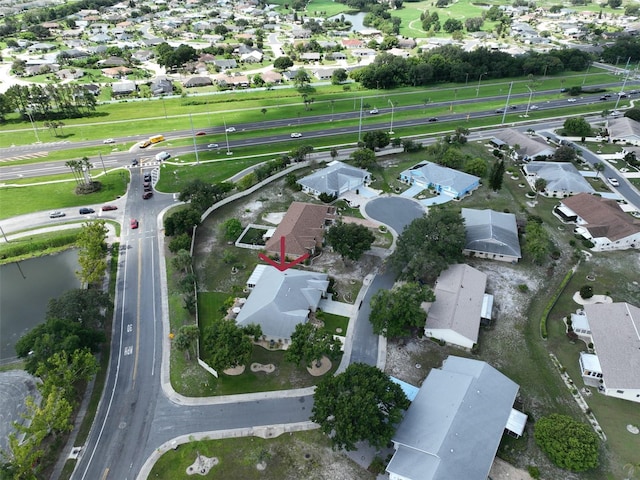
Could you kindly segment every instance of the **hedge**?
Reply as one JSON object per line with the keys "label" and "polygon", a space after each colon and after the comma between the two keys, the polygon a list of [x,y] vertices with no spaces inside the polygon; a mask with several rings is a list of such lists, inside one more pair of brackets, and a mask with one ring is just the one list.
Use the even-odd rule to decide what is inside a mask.
{"label": "hedge", "polygon": [[574,273],[574,269],[571,269],[565,276],[562,281],[558,288],[547,304],[542,314],[540,325],[540,332],[543,339],[546,339],[548,336],[546,323],[549,314],[552,309],[560,296],[561,295],[571,279]]}

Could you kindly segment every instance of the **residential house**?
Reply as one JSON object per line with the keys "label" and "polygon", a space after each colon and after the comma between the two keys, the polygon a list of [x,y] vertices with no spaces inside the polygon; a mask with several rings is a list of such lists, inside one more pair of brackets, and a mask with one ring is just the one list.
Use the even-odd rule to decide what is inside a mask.
{"label": "residential house", "polygon": [[249,52],[241,54],[240,56],[240,60],[245,63],[259,63],[261,62],[263,58],[263,53],[258,50],[253,50]]}
{"label": "residential house", "polygon": [[115,96],[129,95],[137,90],[136,85],[133,81],[121,81],[123,82],[113,83],[112,86],[112,95]]}
{"label": "residential house", "polygon": [[101,71],[103,75],[114,78],[125,78],[129,74],[133,72],[133,70],[127,67],[123,66],[108,68],[102,68]]}
{"label": "residential house", "polygon": [[70,69],[62,69],[56,72],[57,77],[62,80],[74,80],[80,78],[84,75],[84,70],[77,68]]}
{"label": "residential house", "polygon": [[351,38],[341,39],[342,46],[348,49],[354,49],[361,48],[365,46],[365,44],[362,40]]}
{"label": "residential house", "polygon": [[252,290],[236,318],[236,323],[241,327],[251,324],[256,324],[260,325],[266,340],[282,343],[287,349],[292,334],[298,324],[307,322],[310,312],[315,312],[321,299],[326,297],[329,284],[328,274],[302,271],[291,268],[281,271],[272,266],[258,265],[248,284],[254,285]]}
{"label": "residential house", "polygon": [[304,62],[318,62],[320,61],[322,57],[321,53],[315,52],[305,52],[300,55],[300,59]]}
{"label": "residential house", "polygon": [[112,56],[102,60],[99,60],[96,64],[102,68],[111,67],[126,66],[128,62],[124,59],[120,57],[114,56]]}
{"label": "residential house", "polygon": [[490,322],[493,297],[485,294],[487,278],[486,274],[465,264],[454,264],[440,274],[434,288],[435,300],[431,305],[424,304],[423,308],[428,311],[424,330],[427,337],[434,338],[463,348],[470,349],[477,343],[480,324]]}
{"label": "residential house", "polygon": [[349,191],[356,190],[364,186],[366,182],[370,181],[370,174],[365,170],[348,165],[338,161],[331,161],[326,167],[307,176],[296,182],[301,185],[304,192],[317,196],[323,193],[331,195],[339,196]]}
{"label": "residential house", "polygon": [[173,93],[173,85],[171,81],[166,77],[162,76],[158,76],[151,82],[150,87],[151,92],[155,95],[165,95]]}
{"label": "residential house", "polygon": [[237,63],[235,59],[217,59],[213,62],[215,66],[216,66],[223,70],[237,68]]}
{"label": "residential house", "polygon": [[527,416],[513,408],[519,388],[517,384],[485,362],[450,355],[439,369],[433,367],[406,413],[392,440],[395,452],[386,469],[391,480],[486,480],[505,431],[519,437],[524,430]]}
{"label": "residential house", "polygon": [[213,85],[212,78],[199,76],[200,77],[193,77],[185,81],[182,85],[186,88],[189,88],[205,86],[209,86]]}
{"label": "residential house", "polygon": [[580,193],[595,193],[594,189],[580,173],[574,165],[568,162],[556,162],[534,161],[524,165],[523,169],[526,179],[532,188],[534,188],[536,180],[542,177],[546,182],[546,186],[542,194],[547,197],[566,197]]}
{"label": "residential house", "polygon": [[488,209],[482,210],[462,208],[461,214],[465,222],[466,240],[463,254],[515,263],[522,258],[515,215],[510,213],[503,213]]}
{"label": "residential house", "polygon": [[98,96],[100,93],[100,88],[98,85],[92,84],[87,84],[82,86],[88,91],[95,96]]}
{"label": "residential house", "polygon": [[332,52],[327,54],[327,57],[332,60],[336,61],[341,60],[346,60],[347,58],[346,54],[345,54],[342,52]]}
{"label": "residential house", "polygon": [[499,148],[505,144],[513,149],[512,157],[516,160],[529,161],[538,158],[545,158],[554,154],[555,148],[540,138],[530,136],[513,129],[505,129],[500,131],[495,137],[503,143],[493,143]]}
{"label": "residential house", "polygon": [[615,303],[589,304],[584,305],[584,311],[591,334],[591,343],[593,343],[593,353],[581,352],[579,361],[582,377],[586,385],[597,387],[599,391],[605,395],[640,403],[640,308],[624,302]]}
{"label": "residential house", "polygon": [[53,50],[54,50],[58,47],[54,44],[48,43],[33,43],[27,47],[28,52],[31,53],[38,53],[47,52]]}
{"label": "residential house", "polygon": [[424,161],[400,173],[400,180],[408,184],[420,186],[426,189],[428,188],[433,189],[439,194],[444,194],[457,199],[461,198],[479,187],[480,178],[475,176],[433,163]]}
{"label": "residential house", "polygon": [[607,122],[607,128],[609,135],[609,142],[612,143],[620,142],[640,146],[640,122],[627,117],[619,117],[617,118],[609,118]]}
{"label": "residential house", "polygon": [[591,249],[597,251],[620,250],[632,248],[640,248],[640,221],[622,210],[615,200],[602,198],[598,196],[582,193],[565,199],[554,209],[554,213],[560,217],[563,221],[576,223],[575,233],[595,244]]}
{"label": "residential house", "polygon": [[293,202],[271,237],[265,244],[265,250],[270,253],[280,254],[281,249],[280,245],[281,237],[285,237],[285,255],[296,257],[306,254],[314,255],[318,248],[322,248],[325,228],[334,222],[336,217],[335,207],[298,202]]}
{"label": "residential house", "polygon": [[282,76],[280,73],[273,71],[266,71],[261,74],[263,80],[268,83],[278,84],[282,82]]}

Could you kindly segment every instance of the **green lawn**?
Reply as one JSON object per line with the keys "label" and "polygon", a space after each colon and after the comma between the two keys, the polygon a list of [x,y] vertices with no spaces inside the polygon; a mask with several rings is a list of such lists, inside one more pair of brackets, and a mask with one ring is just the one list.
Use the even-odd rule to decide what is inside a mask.
{"label": "green lawn", "polygon": [[[316,316],[324,322],[324,330],[331,334],[345,336],[347,329],[349,321],[348,317],[341,316],[324,312],[318,312]],[[338,329],[342,330],[338,333]]]}
{"label": "green lawn", "polygon": [[11,262],[15,262],[36,256],[48,255],[65,250],[74,245],[82,228],[74,228],[26,236],[14,239],[7,243],[0,243],[0,265]]}

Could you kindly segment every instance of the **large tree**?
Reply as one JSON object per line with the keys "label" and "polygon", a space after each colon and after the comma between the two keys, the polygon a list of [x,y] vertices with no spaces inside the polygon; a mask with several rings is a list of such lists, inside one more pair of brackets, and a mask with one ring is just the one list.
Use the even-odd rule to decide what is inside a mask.
{"label": "large tree", "polygon": [[566,135],[573,136],[582,137],[586,137],[591,135],[592,131],[591,125],[587,122],[585,118],[581,117],[571,117],[566,119],[563,125],[564,131]]}
{"label": "large tree", "polygon": [[63,293],[60,297],[50,299],[48,305],[46,314],[46,318],[51,319],[62,319],[79,323],[86,328],[90,328],[97,329],[102,327],[106,319],[105,314],[106,309],[111,303],[108,293],[95,289],[73,289]]}
{"label": "large tree", "polygon": [[411,328],[424,327],[426,317],[426,313],[421,307],[422,302],[434,301],[435,297],[431,289],[414,282],[403,283],[391,290],[380,289],[371,299],[371,312],[369,319],[373,326],[374,333],[390,338],[401,337],[409,334]]}
{"label": "large tree", "polygon": [[252,344],[250,339],[241,328],[237,326],[234,320],[218,320],[211,325],[205,328],[203,338],[203,356],[205,361],[218,372],[241,365],[245,364],[250,360],[252,349]]}
{"label": "large tree", "polygon": [[530,255],[534,263],[538,264],[542,264],[549,253],[551,246],[549,235],[540,222],[533,220],[528,220],[525,231],[525,244],[523,250],[526,254]]}
{"label": "large tree", "polygon": [[216,184],[207,183],[197,178],[188,183],[181,191],[179,195],[179,200],[183,202],[190,202],[192,208],[202,215],[210,206],[224,197],[226,193],[230,192],[234,187],[232,183],[224,182]]}
{"label": "large tree", "polygon": [[373,131],[369,131],[364,133],[363,137],[363,141],[366,148],[373,150],[386,147],[390,142],[390,136],[388,132],[381,130],[377,130]]}
{"label": "large tree", "polygon": [[402,419],[403,411],[408,408],[410,403],[400,386],[391,381],[387,375],[375,367],[360,363],[353,363],[341,374],[324,378],[318,385],[315,391],[311,420],[319,424],[322,432],[330,436],[334,449],[356,450],[356,442],[365,441],[376,447],[382,447],[388,444],[395,432],[396,426]]}
{"label": "large tree", "polygon": [[293,66],[293,62],[291,58],[287,56],[282,56],[284,57],[278,57],[274,62],[274,69],[279,70],[283,71]]}
{"label": "large tree", "polygon": [[108,231],[103,220],[99,220],[84,223],[77,240],[78,251],[78,262],[81,268],[76,273],[83,285],[87,285],[102,280],[107,268],[106,258],[107,246],[105,239]]}
{"label": "large tree", "polygon": [[535,424],[534,435],[537,444],[549,457],[553,463],[562,468],[576,472],[581,472],[598,467],[599,438],[589,425],[577,421],[566,415],[553,414],[542,418]]}
{"label": "large tree", "polygon": [[489,187],[494,191],[499,191],[502,187],[505,168],[504,161],[500,160],[499,162],[494,163],[489,174]]}
{"label": "large tree", "polygon": [[164,219],[165,235],[170,236],[178,235],[184,233],[191,235],[193,228],[200,224],[201,214],[193,207],[189,206],[189,207],[176,211]]}
{"label": "large tree", "polygon": [[437,277],[448,265],[462,260],[462,253],[465,243],[465,232],[464,223],[460,213],[440,208],[431,208],[429,214],[415,220],[407,226],[398,239],[396,250],[390,255],[388,262],[398,273],[401,279],[420,281],[434,281]]}
{"label": "large tree", "polygon": [[355,165],[359,168],[366,169],[376,164],[376,156],[373,150],[366,148],[360,148],[352,152],[350,156],[353,160]]}
{"label": "large tree", "polygon": [[332,360],[336,359],[339,355],[341,351],[341,342],[330,333],[323,330],[315,326],[310,322],[298,324],[291,336],[291,343],[284,356],[285,360],[289,361],[298,365],[303,362],[310,367],[314,361],[319,361],[325,354]]}
{"label": "large tree", "polygon": [[369,250],[375,239],[374,234],[365,226],[353,223],[338,223],[330,228],[326,235],[326,239],[329,245],[331,245],[336,252],[340,254],[343,260],[346,258],[355,261],[359,259],[363,253]]}

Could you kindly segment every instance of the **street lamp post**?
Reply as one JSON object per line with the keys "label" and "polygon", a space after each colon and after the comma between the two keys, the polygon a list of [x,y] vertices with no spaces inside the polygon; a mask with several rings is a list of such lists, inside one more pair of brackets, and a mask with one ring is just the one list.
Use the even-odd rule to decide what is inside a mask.
{"label": "street lamp post", "polygon": [[480,74],[478,82],[478,85],[476,89],[476,97],[480,96],[479,95],[479,90],[482,77],[483,76],[487,74],[487,72]]}
{"label": "street lamp post", "polygon": [[528,112],[530,108],[532,97],[533,92],[531,88],[527,85],[525,85],[527,89],[528,89],[530,93],[528,102],[526,110],[524,117],[528,117]]}
{"label": "street lamp post", "polygon": [[36,139],[37,143],[41,143],[37,130],[37,129],[33,120],[32,114],[28,111],[25,111],[25,112],[30,120]]}
{"label": "street lamp post", "polygon": [[588,66],[587,70],[583,79],[582,85],[584,85],[586,81],[587,75],[588,75],[591,63],[589,63]]}
{"label": "street lamp post", "polygon": [[227,147],[227,156],[232,155],[232,153],[229,148],[228,133],[226,125],[226,121],[223,117],[223,122],[225,131],[225,135]]}
{"label": "street lamp post", "polygon": [[468,84],[469,73],[466,73],[465,86],[469,85]]}
{"label": "street lamp post", "polygon": [[362,142],[361,141],[362,126],[363,110],[363,97],[361,97],[360,108],[359,119],[358,138],[358,143]]}
{"label": "street lamp post", "polygon": [[197,146],[192,118],[191,112],[189,115],[193,141],[194,149],[196,157],[196,161],[199,166],[199,156]]}
{"label": "street lamp post", "polygon": [[390,129],[388,133],[391,135],[394,134],[393,127],[394,108],[394,106],[393,102],[389,99],[388,98],[388,102],[391,106],[391,116]]}

